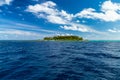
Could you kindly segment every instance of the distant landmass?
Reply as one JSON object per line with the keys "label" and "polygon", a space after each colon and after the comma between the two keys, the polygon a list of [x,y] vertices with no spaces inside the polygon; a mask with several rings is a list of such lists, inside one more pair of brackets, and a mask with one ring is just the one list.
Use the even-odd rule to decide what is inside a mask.
{"label": "distant landmass", "polygon": [[81,37],[77,36],[55,36],[51,37],[44,37],[44,40],[49,41],[47,40],[60,41],[81,41],[85,40]]}

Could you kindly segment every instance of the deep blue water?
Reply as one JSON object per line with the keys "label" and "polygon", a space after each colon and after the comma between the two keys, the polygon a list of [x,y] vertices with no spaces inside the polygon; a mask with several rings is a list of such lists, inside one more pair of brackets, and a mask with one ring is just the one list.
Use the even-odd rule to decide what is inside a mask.
{"label": "deep blue water", "polygon": [[46,42],[18,41],[0,41],[0,80],[120,80],[120,42],[51,42]]}

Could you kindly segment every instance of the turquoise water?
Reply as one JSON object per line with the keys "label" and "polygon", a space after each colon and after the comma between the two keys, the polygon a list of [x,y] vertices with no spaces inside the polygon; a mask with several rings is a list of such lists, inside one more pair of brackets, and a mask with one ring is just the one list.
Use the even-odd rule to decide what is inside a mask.
{"label": "turquoise water", "polygon": [[0,41],[0,80],[120,80],[120,42],[111,42],[103,41],[101,42],[97,41],[79,42],[60,42],[48,41],[44,42],[44,41],[39,42],[31,41]]}

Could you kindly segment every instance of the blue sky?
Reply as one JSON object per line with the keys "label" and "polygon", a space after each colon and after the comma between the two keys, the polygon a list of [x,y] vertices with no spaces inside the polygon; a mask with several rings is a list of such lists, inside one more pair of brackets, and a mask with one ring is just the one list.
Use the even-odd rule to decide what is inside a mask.
{"label": "blue sky", "polygon": [[0,0],[0,39],[3,40],[25,40],[40,39],[46,36],[65,35],[74,35],[81,36],[86,39],[93,40],[120,40],[120,1],[116,0],[93,0],[87,1],[89,0],[80,0],[74,1],[76,0],[43,0]]}

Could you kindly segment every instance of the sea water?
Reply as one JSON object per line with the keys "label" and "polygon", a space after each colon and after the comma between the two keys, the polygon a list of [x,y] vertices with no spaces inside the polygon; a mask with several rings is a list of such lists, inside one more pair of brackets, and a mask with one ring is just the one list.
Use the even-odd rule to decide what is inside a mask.
{"label": "sea water", "polygon": [[98,41],[78,42],[67,42],[61,41],[63,42],[53,41],[5,41],[0,41],[0,80],[120,80],[120,41],[116,42],[112,41],[113,42],[102,41]]}

